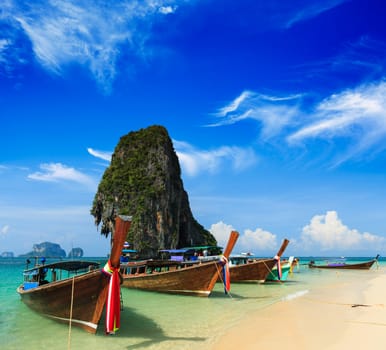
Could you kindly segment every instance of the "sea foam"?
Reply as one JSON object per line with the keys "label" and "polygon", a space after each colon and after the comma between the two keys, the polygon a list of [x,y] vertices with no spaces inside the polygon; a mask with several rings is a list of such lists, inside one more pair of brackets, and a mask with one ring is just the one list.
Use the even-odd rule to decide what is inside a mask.
{"label": "sea foam", "polygon": [[283,297],[281,300],[284,301],[288,301],[302,296],[310,292],[308,291],[310,290],[301,290],[303,291],[299,291],[288,295]]}

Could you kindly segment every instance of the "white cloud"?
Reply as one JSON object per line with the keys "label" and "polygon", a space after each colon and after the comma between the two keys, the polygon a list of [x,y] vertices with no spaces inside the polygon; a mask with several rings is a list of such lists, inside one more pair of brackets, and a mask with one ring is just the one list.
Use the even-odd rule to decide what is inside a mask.
{"label": "white cloud", "polygon": [[348,160],[357,158],[362,160],[364,157],[384,151],[386,147],[384,140],[386,136],[386,80],[383,80],[365,84],[333,94],[316,103],[309,105],[302,94],[280,97],[265,95],[251,91],[245,91],[228,104],[218,110],[216,114],[218,121],[209,126],[220,126],[238,123],[247,119],[256,121],[261,124],[260,139],[278,146],[282,145],[284,137],[288,145],[295,151],[298,145],[307,146],[310,152],[316,150],[312,146],[312,141],[328,141],[329,146],[335,151],[333,156],[328,159],[336,166]]}
{"label": "white cloud", "polygon": [[162,6],[159,8],[159,12],[165,15],[173,13],[176,11],[177,7],[169,6]]}
{"label": "white cloud", "polygon": [[[213,150],[200,150],[196,148],[188,143],[182,141],[172,140],[181,166],[188,176],[195,176],[202,172],[217,173],[225,164],[228,165],[230,163],[233,170],[237,171],[241,171],[254,165],[257,161],[257,157],[253,150],[250,148],[245,149],[238,147],[223,146]],[[107,151],[98,151],[88,147],[87,151],[92,155],[107,161],[111,161],[111,157],[112,153]]]}
{"label": "white cloud", "polygon": [[331,139],[341,137],[350,137],[354,142],[350,149],[346,150],[347,154],[343,156],[343,160],[370,150],[374,146],[379,150],[384,150],[386,146],[383,141],[386,136],[386,81],[381,81],[376,83],[363,85],[351,90],[347,90],[329,97],[324,100],[316,106],[314,115],[312,115],[313,122],[309,123],[292,134],[288,136],[287,140],[290,144],[294,144],[317,138],[324,139]]}
{"label": "white cloud", "polygon": [[201,172],[205,172],[214,173],[220,170],[223,165],[230,163],[232,168],[236,171],[241,171],[254,165],[257,161],[257,157],[253,150],[250,148],[245,149],[238,147],[223,146],[213,150],[200,150],[185,142],[173,140],[173,141],[181,166],[187,175],[194,176]]}
{"label": "white cloud", "polygon": [[[246,229],[243,233],[239,232],[240,236],[232,253],[251,252],[255,254],[261,254],[265,256],[268,256],[276,253],[279,249],[276,238],[276,235],[269,232],[260,228],[258,228],[255,230]],[[232,226],[221,221],[215,224],[212,224],[209,230],[213,235],[216,239],[219,245],[225,248],[229,238],[230,233],[232,230],[236,230]]]}
{"label": "white cloud", "polygon": [[150,32],[151,24],[157,16],[162,16],[175,11],[177,7],[172,5],[178,1],[170,0],[131,1],[127,0],[113,2],[107,7],[104,1],[95,1],[89,0],[77,1],[59,0],[55,1],[43,0],[22,6],[10,1],[3,9],[3,17],[9,19],[8,23],[13,24],[15,31],[22,29],[29,38],[32,44],[33,53],[37,59],[47,70],[60,75],[66,65],[73,63],[84,65],[89,69],[97,82],[106,93],[110,92],[112,83],[117,73],[116,64],[121,55],[121,49],[139,56],[147,55],[150,50],[145,50],[145,42]]}
{"label": "white cloud", "polygon": [[268,252],[274,251],[279,249],[278,244],[276,239],[276,235],[268,231],[264,230],[260,228],[253,231],[250,229],[246,229],[240,239],[239,245],[245,250],[249,252],[255,252],[253,251],[263,252],[267,251]]}
{"label": "white cloud", "polygon": [[219,222],[210,226],[209,232],[216,238],[218,245],[224,248],[224,250],[228,242],[231,231],[235,230],[232,225],[225,224],[225,223],[221,221]]}
{"label": "white cloud", "polygon": [[251,91],[245,91],[227,105],[219,109],[215,115],[218,117],[218,121],[207,126],[218,126],[234,124],[243,120],[250,119],[260,122],[262,126],[261,135],[262,139],[267,140],[280,134],[287,126],[291,124],[293,120],[300,112],[297,105],[300,103],[301,95],[292,95],[280,97],[266,95]]}
{"label": "white cloud", "polygon": [[87,148],[88,153],[95,157],[99,158],[106,161],[110,162],[111,160],[112,153],[107,151],[101,151],[95,150],[91,148]]}
{"label": "white cloud", "polygon": [[318,15],[338,6],[348,0],[324,0],[320,1],[306,2],[306,5],[292,14],[285,24],[285,27],[288,28],[292,27],[295,24],[302,21],[305,21],[318,16]]}
{"label": "white cloud", "polygon": [[315,251],[326,251],[326,252],[335,250],[342,251],[350,250],[373,249],[379,250],[380,246],[385,244],[385,238],[366,232],[362,233],[355,229],[351,229],[342,223],[336,211],[329,211],[324,215],[317,215],[312,218],[309,225],[307,225],[303,228],[301,238],[303,247],[310,249],[315,248]]}
{"label": "white cloud", "polygon": [[67,166],[60,163],[47,163],[39,165],[43,172],[36,172],[27,176],[29,179],[39,181],[53,182],[66,181],[70,181],[75,182],[94,188],[96,187],[95,181],[90,177],[75,169]]}
{"label": "white cloud", "polygon": [[10,41],[5,39],[0,39],[0,58],[1,60],[1,55],[3,51],[7,49],[7,48],[10,44]]}
{"label": "white cloud", "polygon": [[3,225],[5,226],[1,227],[0,232],[0,234],[4,236],[9,232],[10,226],[8,225]]}
{"label": "white cloud", "polygon": [[386,89],[386,82],[382,81],[376,84],[364,85],[352,90],[347,90],[341,93],[332,95],[324,100],[316,107],[315,122],[305,126],[289,137],[289,141],[296,141],[319,136],[330,137],[349,134],[351,130],[350,126],[357,125],[366,130],[381,127],[382,131],[386,132],[386,101],[385,97]]}

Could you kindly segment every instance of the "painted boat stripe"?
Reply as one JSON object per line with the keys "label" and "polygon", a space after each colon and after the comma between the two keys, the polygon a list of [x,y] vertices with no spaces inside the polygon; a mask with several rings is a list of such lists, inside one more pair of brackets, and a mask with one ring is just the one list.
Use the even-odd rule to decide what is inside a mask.
{"label": "painted boat stripe", "polygon": [[179,293],[187,293],[202,294],[206,295],[210,294],[210,291],[205,291],[189,290],[167,290],[168,292]]}
{"label": "painted boat stripe", "polygon": [[[91,322],[84,321],[82,320],[72,319],[71,321],[72,323],[76,323],[80,324],[85,325],[96,330],[98,325]],[[51,315],[46,314],[48,317],[56,319],[65,321],[70,322],[70,319],[66,318],[59,317]]]}

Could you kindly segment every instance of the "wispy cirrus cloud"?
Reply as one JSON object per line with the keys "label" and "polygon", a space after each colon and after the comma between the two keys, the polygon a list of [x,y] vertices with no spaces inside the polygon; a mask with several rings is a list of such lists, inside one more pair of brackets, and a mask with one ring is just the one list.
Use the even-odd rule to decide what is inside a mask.
{"label": "wispy cirrus cloud", "polygon": [[[252,148],[242,148],[233,146],[222,146],[215,149],[209,150],[198,149],[189,143],[181,141],[173,140],[173,144],[175,148],[181,166],[187,175],[192,176],[196,176],[202,173],[211,173],[213,174],[219,171],[225,163],[230,164],[234,171],[242,171],[252,166],[257,163],[258,158]],[[112,152],[104,151],[98,151],[88,147],[88,152],[95,157],[111,162]]]}
{"label": "wispy cirrus cloud", "polygon": [[105,151],[95,150],[92,148],[87,148],[88,153],[97,158],[99,158],[106,161],[111,162],[112,152]]}
{"label": "wispy cirrus cloud", "polygon": [[297,76],[301,74],[303,79],[308,79],[314,82],[317,81],[320,86],[341,86],[342,78],[343,74],[345,77],[350,76],[353,82],[358,81],[374,81],[382,79],[386,73],[386,46],[385,42],[367,35],[363,35],[354,40],[349,42],[345,42],[342,46],[340,52],[333,57],[325,58],[319,61],[312,61],[296,66],[294,70]]}
{"label": "wispy cirrus cloud", "polygon": [[300,114],[299,105],[302,95],[276,96],[272,96],[251,91],[244,91],[227,105],[219,109],[215,115],[217,121],[207,126],[219,126],[233,124],[248,119],[257,120],[262,126],[261,136],[263,140],[267,140],[281,133],[287,126],[291,124],[295,117]]}
{"label": "wispy cirrus cloud", "polygon": [[232,146],[224,146],[211,150],[200,150],[185,142],[173,140],[174,145],[181,165],[187,175],[194,176],[200,173],[205,172],[214,173],[220,170],[224,163],[230,163],[235,171],[241,171],[255,164],[258,160],[256,155],[251,148],[246,148],[248,149]]}
{"label": "wispy cirrus cloud", "polygon": [[[146,55],[145,43],[150,31],[152,23],[157,16],[169,15],[177,10],[179,0],[120,1],[111,3],[107,7],[105,1],[95,1],[89,0],[77,1],[59,0],[55,1],[45,0],[39,0],[23,5],[17,1],[9,0],[3,5],[0,20],[13,26],[14,32],[22,30],[31,42],[33,52],[37,60],[48,70],[58,75],[62,74],[64,67],[69,64],[74,63],[86,66],[104,91],[108,93],[117,73],[116,64],[123,50],[137,56]],[[12,43],[3,38],[2,46]]]}
{"label": "wispy cirrus cloud", "polygon": [[315,106],[314,111],[309,122],[288,136],[287,140],[289,144],[304,143],[313,139],[326,139],[331,140],[343,137],[352,139],[351,146],[342,152],[337,162],[340,163],[351,158],[365,153],[384,150],[386,146],[383,141],[386,136],[386,81],[381,81],[376,83],[367,84],[332,95],[325,99]]}
{"label": "wispy cirrus cloud", "polygon": [[348,1],[349,0],[322,0],[320,1],[300,1],[295,2],[299,6],[292,6],[294,5],[291,1],[292,11],[290,11],[286,14],[287,18],[283,23],[285,28],[290,28],[294,25],[299,22],[305,21],[315,17],[340,5]]}
{"label": "wispy cirrus cloud", "polygon": [[79,183],[87,186],[91,188],[96,188],[96,183],[94,179],[87,175],[75,169],[76,168],[69,167],[60,163],[45,163],[40,165],[40,169],[43,171],[33,173],[28,175],[28,179],[33,180],[47,182],[54,182],[67,181]]}
{"label": "wispy cirrus cloud", "polygon": [[333,145],[343,138],[350,141],[345,143],[344,148],[340,143],[333,161],[335,166],[353,158],[371,154],[385,150],[386,145],[383,141],[386,136],[386,80],[381,80],[375,82],[363,84],[356,87],[335,93],[311,104],[306,102],[301,94],[284,97],[269,96],[250,91],[245,91],[231,102],[219,109],[216,114],[217,120],[211,126],[220,126],[238,123],[248,119],[253,120],[261,124],[261,140],[275,144],[282,143],[284,139],[287,144],[294,149],[300,145],[304,146],[311,145],[314,140],[327,141]]}
{"label": "wispy cirrus cloud", "polygon": [[[109,2],[102,0],[37,0],[28,3],[15,0],[3,0],[0,16],[0,26],[5,24],[12,30],[1,31],[0,40],[6,40],[9,50],[0,52],[0,56],[7,59],[7,67],[11,67],[10,62],[16,58],[15,54],[23,45],[23,50],[32,50],[33,55],[40,64],[53,74],[62,75],[68,65],[76,63],[87,68],[105,93],[111,92],[112,85],[119,72],[117,63],[124,56],[126,60],[125,69],[130,70],[130,58],[147,57],[152,54],[152,49],[147,46],[153,25],[159,18],[177,13],[178,9],[188,3],[201,2],[196,0],[125,0]],[[254,24],[259,23],[260,30],[283,28],[289,28],[296,23],[310,19],[346,1],[347,0],[314,0],[311,5],[305,0],[298,0],[287,6],[275,1],[259,5],[260,10],[252,19]],[[30,45],[18,43],[15,37],[28,37]],[[234,1],[222,2],[221,6],[234,6]],[[25,53],[19,53],[18,58],[25,57]]]}

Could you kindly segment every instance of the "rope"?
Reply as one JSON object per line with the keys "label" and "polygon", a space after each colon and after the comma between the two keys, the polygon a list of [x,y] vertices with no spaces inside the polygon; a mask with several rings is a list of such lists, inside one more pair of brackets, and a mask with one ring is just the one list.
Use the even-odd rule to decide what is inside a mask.
{"label": "rope", "polygon": [[74,284],[75,276],[73,276],[72,281],[71,301],[70,310],[69,325],[68,342],[68,349],[71,349],[71,338],[72,320],[73,307],[74,291]]}

